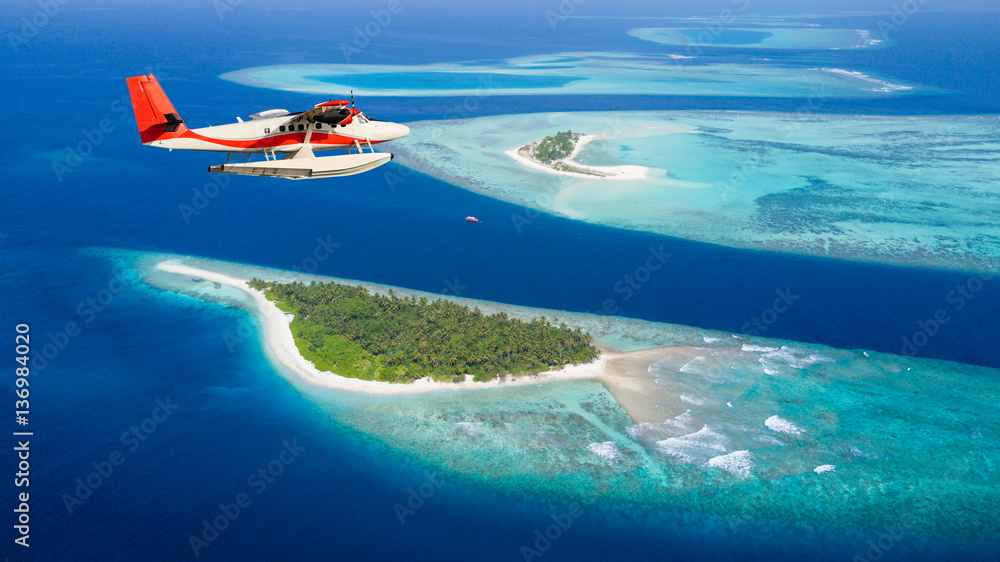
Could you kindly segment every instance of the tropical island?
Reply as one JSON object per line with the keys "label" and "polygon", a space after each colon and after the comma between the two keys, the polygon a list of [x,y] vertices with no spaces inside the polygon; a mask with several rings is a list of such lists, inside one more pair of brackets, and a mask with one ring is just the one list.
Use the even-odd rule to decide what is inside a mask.
{"label": "tropical island", "polygon": [[590,336],[578,329],[554,325],[543,317],[527,322],[511,318],[503,313],[487,315],[478,310],[442,299],[433,300],[400,297],[390,292],[386,294],[371,293],[362,287],[335,283],[278,283],[255,278],[246,283],[253,289],[260,291],[281,310],[294,316],[290,328],[300,354],[320,371],[332,371],[343,377],[398,383],[409,383],[427,377],[444,382],[462,382],[468,374],[477,382],[489,381],[503,374],[532,375],[573,364],[589,363],[600,355]]}
{"label": "tropical island", "polygon": [[575,163],[572,160],[585,144],[594,138],[567,130],[545,138],[539,142],[526,145],[519,148],[516,153],[523,158],[554,170],[559,171],[601,177],[606,177],[606,174]]}
{"label": "tropical island", "polygon": [[554,174],[587,179],[632,180],[645,179],[651,170],[647,167],[634,165],[604,166],[591,166],[575,162],[574,158],[581,153],[588,144],[598,138],[596,135],[586,135],[568,130],[544,138],[538,142],[525,145],[505,151],[504,154],[526,167]]}

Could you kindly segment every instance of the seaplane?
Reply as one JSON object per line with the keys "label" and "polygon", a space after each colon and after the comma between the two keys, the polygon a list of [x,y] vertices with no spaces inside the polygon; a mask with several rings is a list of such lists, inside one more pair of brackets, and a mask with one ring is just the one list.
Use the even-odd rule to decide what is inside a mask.
{"label": "seaplane", "polygon": [[[406,125],[377,120],[354,108],[353,100],[330,101],[318,104],[306,111],[293,113],[283,109],[273,109],[251,114],[248,122],[237,116],[237,123],[191,129],[185,125],[153,74],[126,78],[142,144],[169,149],[227,152],[226,163],[207,167],[209,172],[216,173],[279,177],[296,180],[346,176],[362,173],[387,163],[393,158],[393,154],[375,152],[373,145],[401,138],[411,132]],[[318,156],[314,152],[334,149],[346,150],[346,155]],[[263,160],[250,160],[253,155],[263,156]]]}

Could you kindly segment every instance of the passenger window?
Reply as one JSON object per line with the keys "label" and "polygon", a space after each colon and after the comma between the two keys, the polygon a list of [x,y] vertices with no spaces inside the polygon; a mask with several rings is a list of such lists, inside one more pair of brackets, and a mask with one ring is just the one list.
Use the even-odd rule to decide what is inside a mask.
{"label": "passenger window", "polygon": [[322,129],[322,123],[316,123],[316,129]]}
{"label": "passenger window", "polygon": [[298,130],[301,131],[303,131],[305,127],[304,126],[303,124],[299,124],[298,126]]}
{"label": "passenger window", "polygon": [[285,130],[285,126],[283,125],[279,127],[279,131],[282,132],[286,131]]}

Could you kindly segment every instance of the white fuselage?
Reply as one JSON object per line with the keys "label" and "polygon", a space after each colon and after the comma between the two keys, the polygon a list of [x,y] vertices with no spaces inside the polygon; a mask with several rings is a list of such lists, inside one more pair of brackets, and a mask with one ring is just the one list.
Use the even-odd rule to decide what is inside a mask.
{"label": "white fuselage", "polygon": [[272,153],[296,152],[307,144],[313,150],[344,149],[389,141],[408,135],[410,129],[405,125],[382,121],[372,120],[363,115],[354,115],[350,123],[342,125],[332,125],[318,122],[308,123],[291,123],[296,116],[284,115],[278,117],[262,118],[230,124],[187,130],[177,137],[150,141],[147,145],[173,149],[259,153],[263,152]]}

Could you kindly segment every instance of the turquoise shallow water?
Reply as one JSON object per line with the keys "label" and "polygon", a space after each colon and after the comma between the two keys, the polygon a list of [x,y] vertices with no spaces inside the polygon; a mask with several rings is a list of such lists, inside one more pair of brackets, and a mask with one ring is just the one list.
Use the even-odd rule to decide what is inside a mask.
{"label": "turquoise shallow water", "polygon": [[[356,95],[401,97],[475,96],[477,100],[494,96],[543,95],[737,96],[783,98],[791,97],[812,98],[819,96],[846,98],[883,99],[919,91],[913,86],[872,77],[862,81],[849,74],[827,72],[823,68],[733,63],[674,54],[607,52],[567,52],[478,61],[428,63],[408,65],[354,64],[295,64],[252,67],[224,73],[221,78],[240,84],[270,89],[340,96],[353,89]],[[919,92],[932,92],[931,88],[921,88]]]}
{"label": "turquoise shallow water", "polygon": [[[393,397],[361,395],[313,387],[286,373],[290,383],[336,421],[456,478],[508,493],[580,501],[590,509],[613,510],[644,521],[671,520],[674,527],[696,524],[706,533],[720,536],[792,533],[864,552],[865,541],[902,525],[905,537],[896,555],[958,540],[996,549],[1000,480],[1000,428],[994,420],[1000,419],[1000,373],[993,369],[719,333],[605,317],[587,321],[587,316],[479,303],[518,314],[545,314],[582,327],[602,325],[608,333],[644,333],[645,345],[672,345],[651,357],[628,364],[629,371],[652,379],[657,420],[636,424],[600,383],[589,381]],[[244,297],[200,279],[153,272],[147,268],[164,257],[146,254],[138,259],[143,276],[158,285],[238,307],[249,307]],[[291,278],[295,274],[184,257],[183,262],[226,272]]]}
{"label": "turquoise shallow water", "polygon": [[[810,527],[830,526],[865,531],[891,525],[906,513],[914,519],[914,530],[925,536],[970,537],[993,527],[998,497],[1000,438],[996,426],[997,372],[929,362],[914,362],[785,344],[747,352],[734,345],[688,347],[653,367],[664,422],[633,424],[599,383],[558,383],[538,387],[394,399],[358,398],[351,408],[336,412],[339,420],[442,467],[509,488],[586,499],[591,502],[622,502],[645,509],[688,510]],[[795,368],[796,361],[774,356],[786,356],[816,363]]]}
{"label": "turquoise shallow water", "polygon": [[812,27],[768,27],[766,22],[759,27],[712,26],[708,25],[695,28],[671,27],[645,27],[629,29],[628,33],[636,38],[667,46],[682,46],[696,49],[718,47],[756,48],[765,49],[861,49],[885,45],[885,38],[874,38],[871,31],[863,29],[835,29]]}
{"label": "turquoise shallow water", "polygon": [[[1000,122],[993,116],[915,117],[848,117],[806,113],[793,115],[738,112],[587,112],[532,114],[412,123],[412,135],[395,142],[401,162],[480,193],[580,220],[738,247],[758,248],[868,261],[995,272],[1000,259],[1000,199],[995,178],[1000,177]],[[598,166],[639,165],[650,169],[646,178],[634,180],[592,179],[562,176],[525,167],[506,155],[506,151],[567,129],[597,137],[575,160],[580,163]]]}
{"label": "turquoise shallow water", "polygon": [[[768,32],[753,30],[747,30],[727,29],[718,34],[718,41],[725,44],[742,45],[760,43],[774,35]],[[684,29],[678,31],[689,39],[696,40],[703,30],[688,29]]]}
{"label": "turquoise shallow water", "polygon": [[491,88],[507,89],[512,88],[558,88],[577,80],[586,80],[585,76],[553,76],[522,74],[507,74],[472,72],[465,73],[453,72],[412,72],[404,73],[337,74],[330,76],[305,76],[304,79],[330,82],[336,84],[349,84],[357,88],[368,89],[384,88],[386,84],[392,84],[394,88],[409,90],[434,89],[474,89],[488,83]]}
{"label": "turquoise shallow water", "polygon": [[[811,386],[807,397],[762,369],[782,371],[780,346],[828,356],[823,348],[785,342],[756,342],[776,351],[726,350],[719,334],[592,317],[587,326],[621,349],[666,343],[694,348],[683,363],[664,364],[663,418],[682,424],[628,433],[633,424],[596,384],[502,396],[519,410],[505,413],[485,395],[469,395],[471,410],[445,399],[435,416],[405,401],[366,400],[303,386],[272,367],[256,339],[249,312],[134,284],[83,329],[33,382],[32,555],[44,560],[180,560],[194,557],[186,538],[247,487],[247,475],[274,460],[284,440],[297,438],[308,449],[198,560],[304,559],[509,560],[579,499],[586,511],[541,560],[834,560],[995,559],[1000,552],[990,491],[995,425],[970,440],[961,430],[996,416],[980,402],[938,397],[933,384],[905,394],[844,374],[858,399],[847,403],[839,378]],[[10,48],[5,100],[11,111],[48,123],[56,106],[62,127],[24,127],[5,167],[1,276],[13,297],[0,303],[7,327],[27,320],[42,343],[76,320],[80,303],[106,289],[114,271],[132,262],[78,255],[77,248],[97,245],[183,253],[292,269],[328,234],[343,245],[317,271],[439,292],[452,283],[468,295],[536,306],[592,310],[614,297],[624,314],[736,330],[772,302],[775,288],[804,286],[801,301],[767,333],[892,351],[969,276],[731,249],[568,221],[463,191],[394,163],[374,173],[323,182],[287,182],[237,177],[189,222],[177,210],[206,188],[209,155],[160,151],[139,145],[130,114],[120,104],[125,76],[154,71],[188,123],[214,124],[271,107],[304,108],[348,89],[326,83],[318,96],[217,81],[220,73],[262,64],[344,62],[343,43],[374,16],[363,4],[315,3],[313,14],[222,2],[192,10],[132,2],[97,12],[72,2],[15,53]],[[686,51],[639,40],[624,33],[636,19],[571,18],[553,32],[539,5],[478,4],[475,18],[405,3],[406,9],[353,63],[422,65],[449,60],[456,70],[572,76],[583,61],[615,97],[571,95],[573,88],[527,90],[551,96],[488,96],[358,99],[359,106],[377,117],[403,122],[459,114],[468,116],[570,110],[720,108],[797,112],[822,108],[845,114],[994,113],[997,109],[996,15],[924,11],[899,30],[895,50],[792,51],[715,50],[701,61],[664,56]],[[997,365],[996,283],[992,283],[919,353]],[[181,407],[71,516],[59,498],[118,447],[121,432],[143,421],[166,394]],[[827,398],[842,424],[829,431],[893,442],[879,427],[911,428],[904,454],[875,461],[827,460],[836,440],[812,415]],[[625,302],[613,287],[662,243],[675,254],[672,268]],[[993,371],[964,371],[944,362],[940,386],[991,396]],[[404,526],[392,508],[425,483],[430,468],[446,473],[447,481]],[[760,433],[815,443],[805,461],[774,480],[774,465],[789,464],[788,447],[768,457]],[[57,177],[52,168],[108,118],[115,129],[73,170]],[[727,365],[750,385],[694,384],[700,368]],[[511,70],[509,59],[531,52],[575,53],[637,51],[626,57],[544,56]],[[40,9],[33,1],[0,14],[15,32]],[[663,495],[660,477],[634,468],[643,454],[684,492]],[[919,451],[957,455],[951,472],[935,457],[925,470],[911,460]],[[956,91],[903,96],[884,89],[919,83]],[[656,92],[721,96],[689,98],[630,95],[648,86],[636,76],[660,83]],[[817,381],[845,364],[837,351],[835,364],[796,370]],[[506,423],[547,433],[508,439]],[[836,479],[849,484],[820,494],[807,485]],[[917,492],[926,481],[946,482],[927,501]],[[507,218],[512,214],[534,217],[522,235]],[[871,28],[881,15],[833,24]],[[515,474],[535,461],[552,475]],[[316,22],[337,22],[346,35],[329,35]],[[223,335],[248,332],[250,337],[231,349]],[[733,412],[712,410],[705,400],[733,402]],[[808,472],[814,461],[835,464],[833,472]],[[407,422],[424,427],[436,440],[414,435]],[[828,525],[809,503],[831,507]],[[487,220],[474,228],[462,220],[471,212]],[[660,3],[641,14],[685,9]],[[441,463],[458,447],[462,466]],[[697,67],[664,76],[663,65]],[[852,409],[881,425],[865,429]],[[673,25],[712,25],[709,6],[704,19]],[[821,68],[856,70],[867,75],[830,74]],[[221,18],[212,11],[224,3],[236,8]],[[860,359],[850,367],[867,374],[872,366]],[[852,477],[863,467],[871,477],[867,483]],[[585,2],[578,14],[606,8]],[[791,507],[767,504],[772,493]],[[900,405],[912,403],[917,424]],[[938,150],[962,153],[961,142]],[[882,378],[906,382],[902,372]]]}

